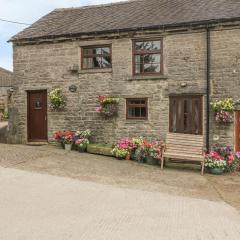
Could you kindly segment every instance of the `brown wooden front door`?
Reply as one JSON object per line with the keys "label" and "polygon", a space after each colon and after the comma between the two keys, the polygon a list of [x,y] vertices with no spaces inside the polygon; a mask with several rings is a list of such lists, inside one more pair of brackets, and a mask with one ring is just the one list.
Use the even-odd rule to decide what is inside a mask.
{"label": "brown wooden front door", "polygon": [[235,114],[235,151],[240,151],[240,111],[237,111]]}
{"label": "brown wooden front door", "polygon": [[45,91],[29,91],[28,94],[28,141],[47,141],[47,91],[43,90]]}

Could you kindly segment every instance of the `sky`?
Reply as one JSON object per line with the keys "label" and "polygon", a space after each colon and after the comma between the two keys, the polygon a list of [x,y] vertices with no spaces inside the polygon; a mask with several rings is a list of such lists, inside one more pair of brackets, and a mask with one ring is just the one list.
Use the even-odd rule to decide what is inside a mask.
{"label": "sky", "polygon": [[[0,0],[0,19],[3,19],[31,24],[40,18],[56,8],[71,7],[77,7],[89,5],[108,3],[114,2],[118,2],[121,0]],[[6,43],[10,38],[17,33],[28,26],[15,24],[0,21],[0,66],[9,70],[12,70],[12,47],[11,43]]]}

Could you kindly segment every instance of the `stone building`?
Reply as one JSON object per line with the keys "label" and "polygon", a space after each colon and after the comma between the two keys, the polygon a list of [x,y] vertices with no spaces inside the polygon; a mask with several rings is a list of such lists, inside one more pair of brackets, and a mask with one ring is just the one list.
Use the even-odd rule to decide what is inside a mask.
{"label": "stone building", "polygon": [[[171,0],[137,0],[104,5],[55,10],[12,38],[14,57],[14,69],[15,89],[12,98],[10,129],[11,141],[25,143],[29,141],[51,140],[53,131],[67,129],[75,130],[90,128],[94,134],[94,141],[112,143],[123,136],[143,136],[154,139],[164,139],[168,131],[204,135],[207,147],[215,143],[217,138],[219,143],[232,145],[239,149],[239,134],[234,134],[240,130],[239,121],[223,126],[216,124],[210,105],[211,101],[231,97],[236,101],[240,99],[240,2],[225,0],[193,0],[189,1]],[[120,99],[117,117],[104,118],[95,112],[98,95],[115,96]],[[47,93],[57,87],[61,87],[67,99],[67,107],[62,111],[52,111],[49,107]],[[40,109],[33,109],[40,105]],[[240,116],[237,112],[236,119]]]}
{"label": "stone building", "polygon": [[7,112],[8,110],[8,91],[11,86],[12,82],[12,72],[9,71],[5,69],[0,67],[0,119],[3,112]]}

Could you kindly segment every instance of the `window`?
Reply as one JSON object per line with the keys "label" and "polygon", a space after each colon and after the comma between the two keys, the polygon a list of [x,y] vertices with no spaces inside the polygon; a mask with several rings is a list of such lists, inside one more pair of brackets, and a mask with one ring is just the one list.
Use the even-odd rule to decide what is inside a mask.
{"label": "window", "polygon": [[202,97],[200,96],[175,96],[170,98],[170,132],[178,133],[193,134],[201,135],[202,133]]}
{"label": "window", "polygon": [[82,69],[94,69],[111,68],[111,48],[108,44],[108,46],[104,46],[84,47],[82,49]]}
{"label": "window", "polygon": [[163,67],[162,61],[163,63],[162,50],[162,40],[146,40],[142,41],[134,41],[133,44],[133,69],[134,75],[158,74],[162,74],[163,72],[162,65]]}
{"label": "window", "polygon": [[128,119],[147,119],[148,114],[147,105],[147,99],[143,98],[138,98],[136,99],[127,99],[126,102],[126,108],[127,114],[126,112],[127,118]]}

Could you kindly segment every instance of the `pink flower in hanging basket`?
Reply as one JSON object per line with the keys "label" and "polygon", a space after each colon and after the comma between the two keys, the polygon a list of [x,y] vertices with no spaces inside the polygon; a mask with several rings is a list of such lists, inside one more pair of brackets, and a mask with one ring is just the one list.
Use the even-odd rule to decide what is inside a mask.
{"label": "pink flower in hanging basket", "polygon": [[102,109],[101,105],[100,107],[99,105],[97,108],[96,106],[96,111],[97,113],[101,113]]}

